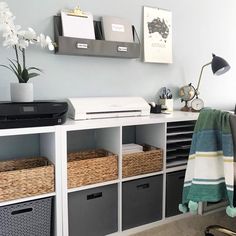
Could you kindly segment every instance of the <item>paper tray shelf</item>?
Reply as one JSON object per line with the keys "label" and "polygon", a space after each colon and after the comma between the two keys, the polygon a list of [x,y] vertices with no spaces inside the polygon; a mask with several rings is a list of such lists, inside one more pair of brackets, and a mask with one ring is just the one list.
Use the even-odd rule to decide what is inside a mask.
{"label": "paper tray shelf", "polygon": [[[70,37],[66,37],[62,36],[62,24],[60,16],[54,16],[54,35],[57,46],[55,52],[55,53],[59,54],[68,55],[94,56],[105,57],[130,58],[140,58],[140,42],[136,31],[133,25],[134,42],[130,43],[131,42],[122,42],[108,41],[101,39],[91,40],[93,39],[83,39]],[[93,21],[95,26],[99,26],[101,22],[97,21]],[[98,31],[97,33],[98,27],[95,27],[95,34],[97,39]],[[101,32],[99,32],[101,37]]]}

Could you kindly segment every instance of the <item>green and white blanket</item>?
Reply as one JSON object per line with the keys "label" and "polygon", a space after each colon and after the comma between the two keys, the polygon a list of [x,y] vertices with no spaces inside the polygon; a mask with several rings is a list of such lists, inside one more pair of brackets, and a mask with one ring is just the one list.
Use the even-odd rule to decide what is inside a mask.
{"label": "green and white blanket", "polygon": [[216,202],[227,198],[229,205],[226,210],[227,214],[232,217],[236,217],[236,209],[233,205],[234,181],[234,156],[233,143],[229,119],[230,115],[229,113],[211,109],[203,109],[200,113],[199,117],[195,126],[192,142],[190,153],[188,161],[184,184],[182,200],[182,204],[179,205],[179,210],[183,212],[191,211],[189,212],[197,213],[199,202]]}

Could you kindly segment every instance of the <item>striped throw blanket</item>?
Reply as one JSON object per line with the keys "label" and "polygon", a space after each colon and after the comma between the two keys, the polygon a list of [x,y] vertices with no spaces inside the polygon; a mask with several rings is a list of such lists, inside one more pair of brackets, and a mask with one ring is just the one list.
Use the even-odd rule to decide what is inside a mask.
{"label": "striped throw blanket", "polygon": [[185,178],[182,199],[182,204],[179,205],[179,210],[183,212],[191,211],[189,212],[197,213],[199,202],[216,202],[224,199],[228,199],[229,205],[226,209],[227,214],[232,217],[236,217],[236,209],[233,205],[234,181],[234,156],[233,143],[229,119],[230,115],[229,113],[211,109],[203,109],[200,113],[199,117],[195,126],[192,142]]}

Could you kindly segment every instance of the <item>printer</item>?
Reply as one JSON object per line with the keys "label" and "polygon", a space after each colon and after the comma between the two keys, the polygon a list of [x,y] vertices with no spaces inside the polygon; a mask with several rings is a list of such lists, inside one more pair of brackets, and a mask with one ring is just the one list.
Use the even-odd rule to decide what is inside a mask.
{"label": "printer", "polygon": [[101,118],[125,117],[134,116],[146,116],[150,115],[150,105],[141,97],[91,97],[87,98],[69,98],[67,102],[69,106],[68,111],[68,116],[73,119],[76,120],[94,119]]}
{"label": "printer", "polygon": [[68,109],[68,104],[65,102],[52,102],[42,101],[40,102],[18,103],[0,103],[0,129],[13,128],[29,127],[46,126],[58,125],[62,124],[66,121],[66,117]]}

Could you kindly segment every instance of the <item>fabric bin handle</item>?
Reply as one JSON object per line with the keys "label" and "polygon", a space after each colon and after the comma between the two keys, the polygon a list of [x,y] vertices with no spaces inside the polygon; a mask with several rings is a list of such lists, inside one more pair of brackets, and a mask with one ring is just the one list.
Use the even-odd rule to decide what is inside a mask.
{"label": "fabric bin handle", "polygon": [[31,208],[27,208],[13,211],[12,210],[11,215],[17,215],[26,213],[34,211],[33,210],[32,206]]}
{"label": "fabric bin handle", "polygon": [[145,184],[137,185],[136,188],[139,189],[146,189],[150,187],[149,183],[147,183]]}
{"label": "fabric bin handle", "polygon": [[99,193],[95,193],[93,194],[87,195],[87,200],[90,200],[102,197],[102,192],[97,192]]}

